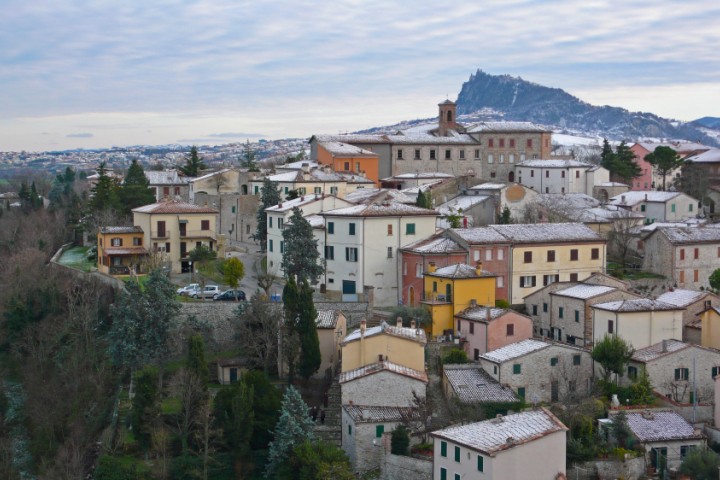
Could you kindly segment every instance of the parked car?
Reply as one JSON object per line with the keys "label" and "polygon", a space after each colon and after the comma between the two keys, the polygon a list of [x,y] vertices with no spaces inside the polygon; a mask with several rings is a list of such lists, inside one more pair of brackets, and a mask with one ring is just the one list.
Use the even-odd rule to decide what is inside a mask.
{"label": "parked car", "polygon": [[188,296],[195,292],[197,290],[199,290],[199,284],[197,283],[193,283],[177,289],[176,294],[179,295]]}
{"label": "parked car", "polygon": [[201,292],[199,288],[193,292],[190,296],[193,298],[201,298],[205,299],[210,298],[214,298],[220,294],[220,288],[216,285],[206,285]]}
{"label": "parked car", "polygon": [[231,290],[233,289],[223,292],[212,299],[218,301],[246,301],[246,295],[244,291],[240,290]]}

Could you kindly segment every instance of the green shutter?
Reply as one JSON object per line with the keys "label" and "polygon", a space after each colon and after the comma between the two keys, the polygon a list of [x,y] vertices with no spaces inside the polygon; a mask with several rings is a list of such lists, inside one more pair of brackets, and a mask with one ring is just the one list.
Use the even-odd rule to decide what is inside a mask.
{"label": "green shutter", "polygon": [[461,453],[460,448],[459,446],[455,446],[454,449],[454,454],[455,460],[456,462],[460,462],[460,455]]}
{"label": "green shutter", "polygon": [[447,480],[447,470],[443,467],[441,467],[440,470],[440,480]]}
{"label": "green shutter", "polygon": [[477,469],[479,472],[483,472],[484,466],[484,459],[482,456],[478,455],[477,458]]}
{"label": "green shutter", "polygon": [[447,457],[447,444],[445,441],[441,441],[441,456],[443,457]]}
{"label": "green shutter", "polygon": [[559,318],[563,318],[564,314],[564,309],[563,307],[559,307]]}
{"label": "green shutter", "polygon": [[517,392],[519,397],[524,400],[525,398],[525,388],[523,387],[518,387],[518,388]]}
{"label": "green shutter", "polygon": [[352,435],[352,424],[348,424],[348,435]]}
{"label": "green shutter", "polygon": [[520,374],[521,372],[521,364],[514,364],[513,367],[513,374]]}
{"label": "green shutter", "polygon": [[384,431],[384,425],[377,425],[376,428],[376,438],[380,438],[383,435]]}
{"label": "green shutter", "polygon": [[558,358],[556,357],[552,357],[550,360],[550,365],[552,366],[556,366],[558,362]]}
{"label": "green shutter", "polygon": [[581,313],[577,310],[575,310],[575,321],[578,322],[579,322],[580,314]]}

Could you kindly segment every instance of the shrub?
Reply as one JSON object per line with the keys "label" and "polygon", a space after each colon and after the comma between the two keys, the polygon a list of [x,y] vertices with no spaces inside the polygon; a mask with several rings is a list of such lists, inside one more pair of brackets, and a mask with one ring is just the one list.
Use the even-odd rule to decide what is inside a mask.
{"label": "shrub", "polygon": [[464,350],[457,348],[453,348],[442,358],[443,364],[461,364],[468,363],[468,359],[467,354]]}
{"label": "shrub", "polygon": [[399,425],[392,431],[391,436],[391,453],[397,455],[408,455],[408,452],[410,440],[409,433],[407,429],[404,425]]}

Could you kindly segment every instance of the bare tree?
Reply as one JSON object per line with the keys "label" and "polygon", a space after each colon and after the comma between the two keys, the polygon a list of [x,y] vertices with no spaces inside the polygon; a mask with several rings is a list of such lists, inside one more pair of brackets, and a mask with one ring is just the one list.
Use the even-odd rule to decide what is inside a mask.
{"label": "bare tree", "polygon": [[203,480],[208,480],[208,467],[213,459],[212,456],[216,449],[215,445],[222,434],[222,430],[213,428],[215,418],[214,418],[212,405],[209,399],[201,405],[196,418],[195,438],[199,455],[201,457],[203,466],[202,475]]}
{"label": "bare tree", "polygon": [[158,426],[151,431],[151,441],[152,449],[155,454],[156,459],[158,463],[159,472],[158,473],[160,478],[164,479],[168,478],[169,468],[169,464],[168,460],[171,453],[170,450],[170,442],[171,438],[170,433],[164,426]]}
{"label": "bare tree", "polygon": [[240,306],[237,311],[235,336],[239,344],[240,349],[244,357],[248,359],[254,367],[263,369],[267,373],[271,373],[278,351],[279,336],[281,332],[282,314],[279,304],[273,304],[264,300],[257,291],[248,303]]}
{"label": "bare tree", "polygon": [[628,257],[633,251],[633,246],[637,239],[635,229],[641,222],[633,212],[623,209],[619,209],[615,214],[611,229],[608,235],[608,242],[609,252],[621,265],[625,269]]}
{"label": "bare tree", "polygon": [[171,389],[180,400],[181,408],[176,418],[176,422],[178,431],[182,440],[183,451],[187,451],[189,447],[189,441],[191,437],[202,407],[207,401],[207,391],[206,386],[198,375],[189,369],[183,368],[176,374],[171,384]]}
{"label": "bare tree", "polygon": [[265,294],[268,299],[270,298],[270,291],[275,281],[279,278],[276,272],[268,271],[257,275],[257,280],[258,286],[264,290]]}
{"label": "bare tree", "polygon": [[426,395],[421,397],[414,389],[412,392],[413,396],[408,409],[401,410],[401,423],[407,428],[411,435],[420,437],[422,443],[426,443],[428,433],[436,427],[431,425],[432,421],[433,406],[431,399]]}

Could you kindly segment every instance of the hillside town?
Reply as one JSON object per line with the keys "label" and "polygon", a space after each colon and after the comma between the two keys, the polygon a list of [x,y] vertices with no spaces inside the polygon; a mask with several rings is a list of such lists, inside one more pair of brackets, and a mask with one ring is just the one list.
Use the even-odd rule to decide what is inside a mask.
{"label": "hillside town", "polygon": [[[115,291],[111,331],[118,338],[144,337],[118,323],[156,314],[165,308],[164,298],[144,298],[158,274],[172,283],[171,333],[161,344],[169,387],[150,382],[159,394],[156,406],[136,407],[147,395],[148,365],[160,365],[152,348],[144,358],[121,342],[110,349],[129,374],[116,397],[112,425],[105,425],[96,472],[119,458],[154,459],[145,478],[172,478],[168,453],[173,447],[208,468],[212,432],[211,416],[224,412],[225,445],[242,445],[241,431],[252,409],[246,397],[265,388],[274,391],[276,408],[267,418],[257,409],[254,421],[263,421],[265,439],[234,450],[229,465],[246,478],[281,478],[291,452],[289,432],[301,431],[300,440],[321,439],[346,457],[347,469],[313,478],[522,479],[606,479],[683,478],[683,463],[720,447],[720,226],[720,148],[676,141],[605,143],[593,158],[553,144],[553,131],[529,122],[483,121],[471,124],[459,123],[454,101],[439,102],[437,120],[389,133],[321,134],[285,146],[277,161],[259,163],[248,143],[233,152],[237,160],[213,162],[206,152],[177,153],[157,169],[146,168],[158,160],[131,156],[112,166],[100,161],[85,179],[85,201],[97,206],[120,191],[113,215],[85,214],[74,219],[72,236],[54,255],[50,265],[79,278],[99,279]],[[68,207],[76,165],[63,164],[50,192],[40,192],[34,184],[0,194],[0,216]],[[166,365],[196,351],[204,349],[202,387],[216,410],[184,415],[192,382]],[[148,411],[178,419],[179,435],[175,447],[157,423],[141,437]],[[267,467],[247,452],[267,449]],[[126,313],[145,301],[146,309],[138,318]]]}

